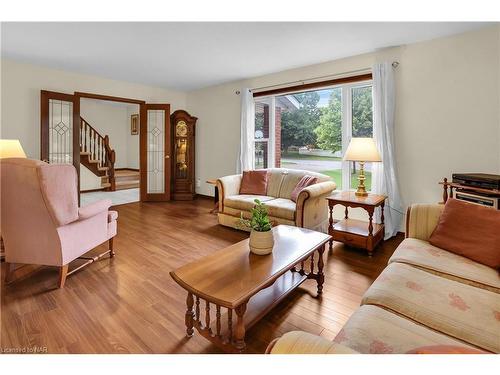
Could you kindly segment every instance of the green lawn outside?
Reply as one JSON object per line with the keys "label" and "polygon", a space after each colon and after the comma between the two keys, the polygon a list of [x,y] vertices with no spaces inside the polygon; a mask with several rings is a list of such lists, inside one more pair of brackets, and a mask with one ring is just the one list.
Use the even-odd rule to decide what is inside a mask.
{"label": "green lawn outside", "polygon": [[321,156],[307,155],[299,154],[299,152],[284,152],[280,155],[282,159],[303,159],[324,160],[328,161],[337,160],[342,160],[342,158],[338,157]]}
{"label": "green lawn outside", "polygon": [[[320,173],[330,176],[336,183],[337,185],[337,189],[340,190],[342,189],[342,171],[340,169],[336,170],[322,171]],[[372,177],[371,172],[367,171],[365,171],[365,175],[366,179],[365,182],[365,186],[367,191],[371,190],[371,183]],[[357,177],[358,175],[357,173],[351,175],[351,187],[353,188],[357,187],[358,183]]]}

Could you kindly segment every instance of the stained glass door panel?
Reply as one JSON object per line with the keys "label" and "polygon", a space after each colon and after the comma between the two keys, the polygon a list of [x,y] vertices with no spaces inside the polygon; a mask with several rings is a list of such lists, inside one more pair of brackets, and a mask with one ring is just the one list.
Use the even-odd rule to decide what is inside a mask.
{"label": "stained glass door panel", "polygon": [[140,186],[141,192],[141,201],[165,201],[170,199],[170,112],[170,108],[168,104],[145,104],[141,106],[141,119],[140,123],[145,125],[141,127],[141,182]]}
{"label": "stained glass door panel", "polygon": [[49,163],[66,164],[73,164],[79,172],[80,154],[79,126],[80,122],[79,107],[79,102],[74,95],[47,91],[41,91],[41,159]]}

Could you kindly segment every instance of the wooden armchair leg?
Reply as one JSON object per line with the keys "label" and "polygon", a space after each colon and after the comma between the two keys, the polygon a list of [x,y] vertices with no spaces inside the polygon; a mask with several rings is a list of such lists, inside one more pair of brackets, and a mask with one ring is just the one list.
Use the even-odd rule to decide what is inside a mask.
{"label": "wooden armchair leg", "polygon": [[68,272],[68,264],[59,267],[59,288],[63,288],[65,284],[66,279]]}
{"label": "wooden armchair leg", "polygon": [[113,238],[112,238],[108,240],[109,244],[110,256],[111,258],[115,256],[113,240]]}

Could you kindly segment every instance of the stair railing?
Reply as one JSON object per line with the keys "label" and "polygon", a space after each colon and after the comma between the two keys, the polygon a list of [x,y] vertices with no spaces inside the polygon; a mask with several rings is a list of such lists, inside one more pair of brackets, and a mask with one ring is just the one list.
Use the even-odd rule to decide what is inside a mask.
{"label": "stair railing", "polygon": [[80,127],[80,148],[81,152],[89,153],[89,158],[97,162],[98,167],[108,167],[107,174],[111,185],[109,190],[116,191],[114,163],[115,165],[115,151],[110,147],[108,135],[103,136],[84,119],[81,118]]}

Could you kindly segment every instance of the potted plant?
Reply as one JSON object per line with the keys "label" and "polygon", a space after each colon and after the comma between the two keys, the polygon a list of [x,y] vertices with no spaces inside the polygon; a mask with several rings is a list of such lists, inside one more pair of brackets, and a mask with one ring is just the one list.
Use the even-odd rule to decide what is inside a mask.
{"label": "potted plant", "polygon": [[266,255],[271,253],[274,245],[274,241],[271,222],[269,218],[267,208],[264,203],[257,199],[254,199],[255,205],[251,210],[251,215],[250,219],[243,218],[243,214],[241,215],[240,222],[241,226],[250,229],[250,240],[249,244],[251,252],[258,255]]}

